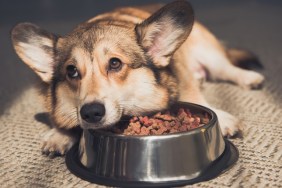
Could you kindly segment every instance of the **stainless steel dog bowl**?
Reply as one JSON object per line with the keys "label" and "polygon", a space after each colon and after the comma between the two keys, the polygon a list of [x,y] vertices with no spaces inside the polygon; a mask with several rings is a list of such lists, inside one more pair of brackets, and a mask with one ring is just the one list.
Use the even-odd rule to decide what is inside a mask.
{"label": "stainless steel dog bowl", "polygon": [[170,111],[178,111],[179,108],[187,108],[194,114],[208,113],[210,117],[209,123],[205,125],[190,131],[165,135],[151,136],[126,136],[103,131],[98,131],[84,130],[79,146],[75,146],[66,154],[66,163],[69,170],[79,177],[94,183],[111,186],[126,187],[148,187],[171,186],[179,186],[208,180],[217,176],[233,165],[238,160],[238,151],[234,145],[222,136],[218,123],[216,114],[209,109],[195,104],[180,102],[171,107]]}

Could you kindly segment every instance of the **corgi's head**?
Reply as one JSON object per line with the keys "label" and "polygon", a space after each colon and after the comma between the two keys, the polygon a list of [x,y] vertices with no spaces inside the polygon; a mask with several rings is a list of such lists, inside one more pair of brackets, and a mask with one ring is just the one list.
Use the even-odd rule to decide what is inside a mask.
{"label": "corgi's head", "polygon": [[11,33],[13,44],[17,54],[28,66],[34,70],[49,87],[47,97],[52,118],[55,124],[62,128],[71,128],[79,125],[83,128],[93,129],[110,126],[119,121],[123,115],[140,115],[148,112],[161,110],[168,107],[169,103],[177,99],[177,82],[168,67],[174,53],[188,37],[193,24],[193,12],[190,4],[185,1],[177,1],[163,7],[151,16],[138,24],[120,19],[114,16],[82,24],[67,36],[61,37],[48,32],[31,23],[22,23],[15,26]]}

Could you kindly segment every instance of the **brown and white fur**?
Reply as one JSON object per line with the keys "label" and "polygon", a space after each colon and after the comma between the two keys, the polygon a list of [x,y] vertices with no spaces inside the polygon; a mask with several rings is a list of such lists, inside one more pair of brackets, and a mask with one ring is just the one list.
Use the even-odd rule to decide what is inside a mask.
{"label": "brown and white fur", "polygon": [[[163,110],[177,100],[197,103],[211,108],[217,113],[223,135],[233,135],[241,129],[239,120],[227,112],[212,107],[207,103],[200,90],[199,79],[205,79],[208,75],[211,80],[219,80],[230,81],[244,88],[250,89],[258,87],[265,78],[259,73],[242,69],[233,65],[244,57],[239,54],[248,54],[242,51],[226,49],[203,25],[194,21],[193,11],[189,3],[185,1],[176,1],[165,6],[157,5],[136,8],[132,7],[122,8],[95,17],[86,22],[81,24],[69,34],[63,37],[48,32],[31,23],[21,23],[14,27],[11,33],[15,50],[21,59],[39,75],[45,84],[46,105],[49,111],[54,128],[45,135],[43,142],[43,152],[48,153],[58,152],[63,155],[79,138],[76,127],[80,127],[84,129],[95,129],[108,127],[113,125],[125,115],[140,115],[153,111]],[[92,104],[96,105],[100,119],[90,120],[83,116],[83,107],[88,105],[87,114]]]}

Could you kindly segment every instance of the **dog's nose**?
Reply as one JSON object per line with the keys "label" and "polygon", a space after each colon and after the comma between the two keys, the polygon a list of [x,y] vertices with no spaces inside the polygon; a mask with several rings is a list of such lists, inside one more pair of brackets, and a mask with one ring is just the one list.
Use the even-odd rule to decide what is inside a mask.
{"label": "dog's nose", "polygon": [[80,111],[81,118],[87,122],[90,123],[95,123],[100,121],[105,114],[105,106],[103,104],[99,103],[90,103],[83,105]]}

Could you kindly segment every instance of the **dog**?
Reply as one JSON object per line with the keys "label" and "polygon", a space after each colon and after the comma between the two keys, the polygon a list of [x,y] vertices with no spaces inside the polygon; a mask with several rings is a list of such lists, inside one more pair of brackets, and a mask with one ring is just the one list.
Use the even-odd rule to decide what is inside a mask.
{"label": "dog", "polygon": [[241,50],[224,47],[214,35],[200,23],[194,20],[194,15],[192,7],[187,1],[177,0],[164,6],[159,5],[119,8],[107,13],[99,15],[77,26],[72,32],[65,36],[58,36],[30,23],[21,23],[15,26],[11,32],[12,43],[16,52],[23,62],[27,64],[43,81],[45,101],[53,126],[51,130],[44,136],[42,150],[46,154],[58,153],[62,155],[72,147],[79,139],[81,132],[77,129],[97,129],[111,127],[124,116],[138,116],[154,111],[160,111],[167,108],[176,101],[185,101],[199,104],[213,109],[217,114],[223,136],[232,136],[242,129],[242,125],[238,119],[227,112],[211,107],[206,101],[200,89],[200,80],[206,79],[228,81],[247,89],[258,88],[264,80],[264,76],[254,71],[243,69],[237,66],[245,60],[253,58],[252,54]]}

